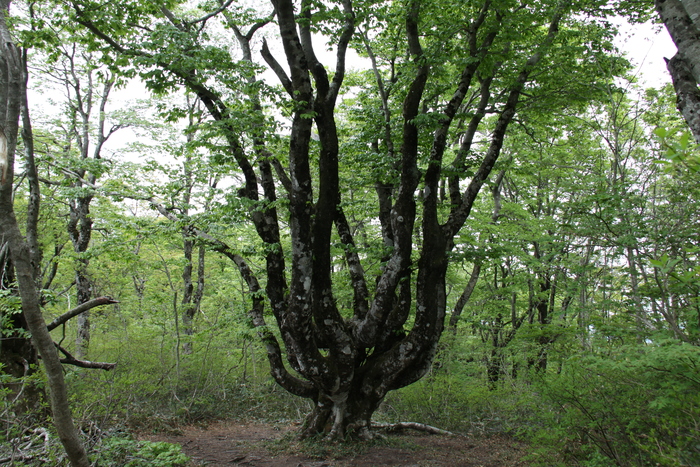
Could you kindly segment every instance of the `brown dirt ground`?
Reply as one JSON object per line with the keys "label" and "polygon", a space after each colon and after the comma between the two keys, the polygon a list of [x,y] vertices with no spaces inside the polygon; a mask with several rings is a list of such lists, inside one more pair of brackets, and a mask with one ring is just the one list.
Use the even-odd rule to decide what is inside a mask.
{"label": "brown dirt ground", "polygon": [[389,434],[384,442],[373,442],[368,445],[354,444],[349,446],[315,443],[312,455],[308,444],[304,446],[294,440],[294,433],[298,426],[248,423],[232,421],[218,421],[206,427],[188,426],[182,428],[178,434],[143,435],[139,438],[154,441],[165,441],[182,445],[184,452],[192,458],[195,466],[219,467],[224,466],[309,467],[384,466],[417,466],[492,467],[527,467],[527,463],[521,460],[525,453],[524,446],[513,440],[499,436],[472,438],[460,436],[433,435],[411,431]]}

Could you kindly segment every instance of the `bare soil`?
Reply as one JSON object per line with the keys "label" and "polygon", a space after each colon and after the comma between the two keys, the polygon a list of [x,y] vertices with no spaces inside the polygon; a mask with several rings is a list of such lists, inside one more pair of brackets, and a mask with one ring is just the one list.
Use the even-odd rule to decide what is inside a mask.
{"label": "bare soil", "polygon": [[432,435],[420,432],[409,431],[387,435],[385,440],[362,443],[299,442],[295,437],[298,426],[248,423],[232,421],[218,421],[206,427],[185,426],[176,434],[141,435],[140,438],[152,441],[165,441],[182,445],[184,452],[192,458],[195,466],[219,467],[224,466],[312,467],[381,466],[443,466],[466,467],[527,467],[527,463],[521,460],[525,453],[524,445],[506,437],[497,436],[473,438],[458,436]]}

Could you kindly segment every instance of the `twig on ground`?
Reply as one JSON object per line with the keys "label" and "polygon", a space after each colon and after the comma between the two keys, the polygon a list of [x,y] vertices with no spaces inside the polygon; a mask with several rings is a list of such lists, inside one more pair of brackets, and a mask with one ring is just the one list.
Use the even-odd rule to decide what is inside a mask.
{"label": "twig on ground", "polygon": [[372,427],[384,430],[388,432],[393,432],[411,429],[437,435],[458,436],[458,434],[422,423],[414,422],[397,422],[399,423],[387,424],[372,423]]}
{"label": "twig on ground", "polygon": [[[37,456],[42,454],[46,454],[49,449],[49,434],[48,430],[42,427],[38,427],[33,430],[31,435],[27,435],[20,438],[15,438],[10,441],[13,452],[7,457],[0,458],[0,464],[4,464],[12,462],[27,462],[37,460],[44,462],[49,461]],[[41,440],[43,438],[43,447],[39,448],[35,443]],[[23,443],[27,444],[21,445]]]}
{"label": "twig on ground", "polygon": [[10,462],[21,461],[30,461],[35,459],[35,457],[33,456],[25,456],[19,455],[21,456],[12,456],[4,458],[0,458],[0,464],[5,464]]}

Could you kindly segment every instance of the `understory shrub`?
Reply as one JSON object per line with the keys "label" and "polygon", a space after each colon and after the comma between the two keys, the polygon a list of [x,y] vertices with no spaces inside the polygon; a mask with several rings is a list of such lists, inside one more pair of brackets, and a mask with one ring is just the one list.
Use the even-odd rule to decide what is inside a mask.
{"label": "understory shrub", "polygon": [[377,416],[391,422],[412,421],[430,424],[442,429],[475,436],[499,433],[514,433],[524,421],[532,418],[533,407],[536,403],[536,396],[527,385],[525,381],[504,376],[500,384],[490,387],[483,366],[478,362],[457,363],[448,363],[414,384],[397,391],[390,393]]}
{"label": "understory shrub", "polygon": [[536,429],[522,430],[538,448],[533,458],[547,459],[553,452],[564,454],[567,465],[598,466],[700,466],[700,349],[689,344],[669,343],[663,345],[622,348],[606,355],[571,357],[559,374],[549,374],[539,379],[537,386],[541,393],[543,410],[537,415],[541,417]]}
{"label": "understory shrub", "polygon": [[104,467],[183,467],[189,464],[190,458],[183,453],[180,445],[164,442],[139,441],[126,434],[119,433],[105,438],[92,449],[97,453],[92,456],[93,465]]}
{"label": "understory shrub", "polygon": [[132,336],[132,352],[127,352],[120,348],[95,349],[95,353],[102,351],[98,358],[105,361],[117,361],[117,367],[110,372],[69,368],[67,376],[76,418],[80,422],[94,421],[103,429],[126,424],[133,429],[155,431],[172,431],[184,423],[196,423],[213,419],[280,420],[298,419],[309,410],[308,402],[290,394],[277,385],[269,375],[269,367],[258,342],[248,343],[244,352],[218,338],[196,343],[191,354],[181,354],[178,362],[171,344],[167,342],[161,352],[153,352],[147,340],[141,342]]}

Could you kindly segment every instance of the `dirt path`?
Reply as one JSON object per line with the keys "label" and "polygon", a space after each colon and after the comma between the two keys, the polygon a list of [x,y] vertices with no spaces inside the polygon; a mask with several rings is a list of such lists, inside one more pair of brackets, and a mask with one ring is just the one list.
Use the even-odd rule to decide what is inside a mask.
{"label": "dirt path", "polygon": [[303,445],[294,440],[293,433],[298,427],[284,425],[244,424],[233,421],[223,421],[214,423],[205,428],[190,426],[184,427],[180,435],[144,435],[140,438],[155,441],[164,441],[181,444],[185,452],[194,459],[196,466],[218,467],[225,466],[310,467],[383,466],[442,466],[465,467],[526,467],[527,463],[520,460],[524,454],[523,446],[512,440],[502,437],[479,438],[453,437],[410,432],[389,435],[386,440],[365,445],[340,445],[316,443]]}

